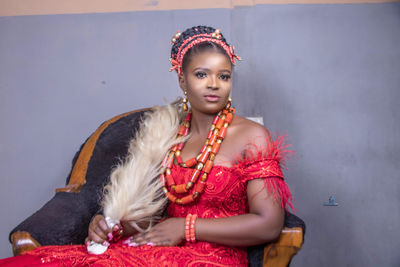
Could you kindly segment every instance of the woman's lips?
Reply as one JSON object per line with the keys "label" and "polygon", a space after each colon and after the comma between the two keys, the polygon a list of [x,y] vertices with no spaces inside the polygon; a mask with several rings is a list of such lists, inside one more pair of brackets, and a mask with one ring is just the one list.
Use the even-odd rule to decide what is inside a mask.
{"label": "woman's lips", "polygon": [[217,102],[220,98],[219,96],[213,95],[206,95],[205,97],[207,101],[212,102]]}

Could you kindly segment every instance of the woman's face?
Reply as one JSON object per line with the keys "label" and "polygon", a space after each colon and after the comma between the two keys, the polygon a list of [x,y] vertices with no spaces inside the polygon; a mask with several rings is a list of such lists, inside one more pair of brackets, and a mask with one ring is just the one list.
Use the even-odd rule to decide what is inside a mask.
{"label": "woman's face", "polygon": [[202,112],[202,113],[213,114],[217,113],[224,108],[228,100],[231,88],[231,84],[232,66],[230,60],[224,55],[220,53],[212,51],[207,51],[193,55],[192,55],[189,62],[185,68],[182,75],[179,76],[179,83],[182,90],[187,93],[187,98],[190,103],[192,109]]}

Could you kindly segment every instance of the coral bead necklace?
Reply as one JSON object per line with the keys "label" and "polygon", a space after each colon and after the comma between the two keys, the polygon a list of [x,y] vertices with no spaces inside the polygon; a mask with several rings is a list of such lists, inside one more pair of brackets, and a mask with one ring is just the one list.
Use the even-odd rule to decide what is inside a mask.
{"label": "coral bead necklace", "polygon": [[[161,179],[164,184],[163,191],[170,201],[179,204],[187,204],[193,202],[203,191],[207,177],[213,166],[213,162],[217,153],[226,134],[227,129],[233,118],[235,111],[235,109],[231,107],[231,99],[229,98],[228,102],[224,109],[219,112],[212,121],[212,124],[205,143],[198,155],[184,162],[181,157],[181,151],[184,146],[183,142],[172,147],[168,152],[166,159],[164,160],[165,170],[161,175]],[[180,166],[188,168],[194,167],[190,179],[187,183],[177,184],[171,174],[171,168],[175,159]],[[181,126],[178,133],[178,137],[187,136],[189,133],[191,118],[192,114],[189,111]],[[185,194],[183,197],[179,198],[173,193],[181,194]]]}

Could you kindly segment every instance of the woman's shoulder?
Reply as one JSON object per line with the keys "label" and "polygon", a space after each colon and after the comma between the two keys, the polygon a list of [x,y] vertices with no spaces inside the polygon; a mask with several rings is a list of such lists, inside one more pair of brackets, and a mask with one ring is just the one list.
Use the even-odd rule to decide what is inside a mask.
{"label": "woman's shoulder", "polygon": [[256,141],[257,143],[262,142],[266,142],[271,141],[271,137],[270,133],[268,129],[262,125],[258,123],[241,116],[235,116],[235,119],[233,120],[232,125],[236,134],[238,138],[243,139],[249,141],[251,143]]}
{"label": "woman's shoulder", "polygon": [[256,148],[259,150],[263,150],[268,148],[272,142],[272,139],[269,130],[262,125],[246,118],[241,116],[236,115],[232,123],[230,129],[232,134],[230,139],[235,142],[238,150],[240,150],[242,155],[246,151]]}

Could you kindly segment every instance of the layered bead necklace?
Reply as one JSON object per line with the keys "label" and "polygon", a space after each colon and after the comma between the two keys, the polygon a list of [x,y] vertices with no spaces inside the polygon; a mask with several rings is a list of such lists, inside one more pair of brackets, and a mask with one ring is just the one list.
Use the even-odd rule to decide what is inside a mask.
{"label": "layered bead necklace", "polygon": [[[161,175],[161,179],[164,184],[163,191],[170,201],[182,205],[190,203],[197,199],[203,191],[207,177],[212,168],[215,157],[227,132],[227,129],[233,118],[235,111],[235,109],[231,107],[231,99],[229,98],[228,102],[224,109],[219,112],[212,121],[212,124],[205,143],[200,152],[197,156],[184,162],[181,157],[181,152],[184,146],[183,142],[174,146],[169,150],[163,163],[165,170]],[[175,159],[178,164],[183,167],[188,168],[194,167],[190,179],[187,183],[177,184],[171,174],[171,168]],[[178,138],[189,135],[192,112],[189,111],[181,126],[178,133]],[[178,197],[174,194],[186,194],[182,197]]]}

